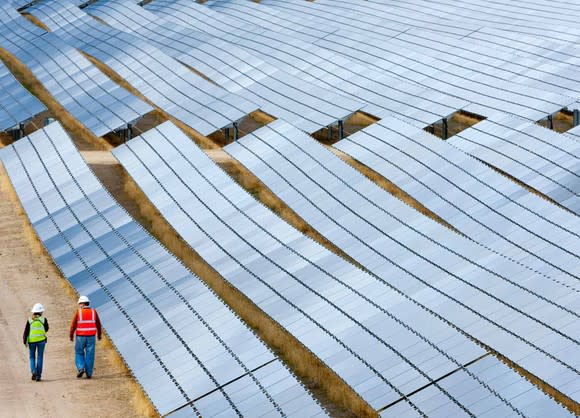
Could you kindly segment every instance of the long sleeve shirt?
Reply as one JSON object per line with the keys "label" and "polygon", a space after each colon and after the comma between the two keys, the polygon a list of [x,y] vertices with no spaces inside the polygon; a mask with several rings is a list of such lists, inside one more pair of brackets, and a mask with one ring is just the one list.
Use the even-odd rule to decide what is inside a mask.
{"label": "long sleeve shirt", "polygon": [[[75,332],[77,328],[77,324],[79,319],[79,311],[77,310],[72,320],[70,328],[69,338],[72,340],[74,336]],[[101,331],[102,333],[100,319],[96,310],[94,310],[95,314],[95,324],[96,322],[97,333],[98,339],[101,339]]]}
{"label": "long sleeve shirt", "polygon": [[[23,343],[26,344],[27,344],[30,331],[30,324],[28,320],[27,319],[23,334]],[[44,321],[44,327],[46,333],[49,329],[49,326],[47,318],[45,316]]]}

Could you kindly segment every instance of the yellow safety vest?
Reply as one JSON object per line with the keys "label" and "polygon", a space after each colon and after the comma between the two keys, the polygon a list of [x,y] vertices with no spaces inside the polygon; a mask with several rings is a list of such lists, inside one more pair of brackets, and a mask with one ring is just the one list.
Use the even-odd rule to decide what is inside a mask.
{"label": "yellow safety vest", "polygon": [[29,318],[30,329],[28,338],[28,342],[31,343],[40,342],[46,340],[46,334],[44,326],[45,318],[41,316],[34,319]]}

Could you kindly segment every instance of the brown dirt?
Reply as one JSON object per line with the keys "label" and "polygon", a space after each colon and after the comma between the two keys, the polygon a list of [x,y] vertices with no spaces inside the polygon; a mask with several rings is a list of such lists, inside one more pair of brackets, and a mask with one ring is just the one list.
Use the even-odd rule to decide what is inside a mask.
{"label": "brown dirt", "polygon": [[[367,113],[358,110],[344,121],[344,138],[345,138],[377,122],[379,118]],[[336,125],[331,128],[330,137],[329,136],[329,128],[324,128],[312,134],[312,137],[325,145],[332,145],[340,140],[338,127]]]}
{"label": "brown dirt", "polygon": [[[106,337],[97,346],[95,365],[95,374],[92,380],[77,379],[75,375],[73,343],[68,340],[69,322],[76,308],[76,295],[56,268],[36,237],[11,187],[3,169],[0,164],[0,359],[0,417],[25,417],[42,416],[61,417],[78,416],[111,417],[146,416],[152,413],[152,408],[143,395]],[[22,343],[22,332],[31,305],[37,302],[43,303],[50,323],[49,340],[45,351],[43,381],[39,383],[30,380],[27,349]]]}
{"label": "brown dirt", "polygon": [[[485,119],[485,117],[483,116],[463,111],[458,111],[447,118],[448,128],[448,133],[447,138],[450,138],[455,135],[472,126]],[[424,128],[424,130],[440,138],[443,138],[443,124],[441,120]]]}
{"label": "brown dirt", "polygon": [[[553,130],[557,132],[561,133],[565,132],[569,130],[573,127],[573,116],[572,112],[562,110],[553,116]],[[536,122],[540,125],[546,128],[549,128],[548,118],[546,118]]]}

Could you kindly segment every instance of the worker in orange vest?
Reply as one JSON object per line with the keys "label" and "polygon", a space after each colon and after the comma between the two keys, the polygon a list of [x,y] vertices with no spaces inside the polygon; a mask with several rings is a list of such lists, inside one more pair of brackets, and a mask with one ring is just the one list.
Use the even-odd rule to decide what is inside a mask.
{"label": "worker in orange vest", "polygon": [[70,329],[70,340],[73,341],[73,337],[76,333],[75,354],[75,362],[77,370],[77,378],[81,378],[86,372],[86,376],[89,380],[93,374],[95,347],[95,336],[101,341],[101,323],[96,310],[89,307],[90,302],[87,296],[80,296],[78,302],[79,308],[73,318]]}

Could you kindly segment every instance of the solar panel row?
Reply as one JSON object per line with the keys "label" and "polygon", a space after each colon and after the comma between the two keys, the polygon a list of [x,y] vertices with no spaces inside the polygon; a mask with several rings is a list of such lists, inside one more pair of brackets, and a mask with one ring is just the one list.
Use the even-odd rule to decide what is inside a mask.
{"label": "solar panel row", "polygon": [[260,341],[209,289],[158,242],[144,231],[105,190],[86,164],[60,125],[54,123],[2,150],[0,156],[28,216],[39,237],[61,271],[79,293],[88,295],[100,314],[107,333],[160,414],[165,415],[178,409],[179,415],[216,416],[246,415],[259,416],[321,416],[324,412],[279,360]]}
{"label": "solar panel row", "polygon": [[[395,402],[408,403],[415,414],[471,414],[470,408],[465,408],[464,396],[485,399],[479,407],[484,410],[497,408],[513,412],[514,406],[500,392],[494,393],[486,383],[462,366],[482,354],[482,350],[451,328],[388,286],[348,264],[291,228],[254,200],[222,172],[173,125],[166,123],[118,148],[114,153],[156,206],[182,237],[224,277],[293,335],[341,377],[373,407],[380,410]],[[455,387],[435,393],[436,407],[426,405],[423,410],[404,396],[426,384],[438,392],[437,376],[442,376],[454,370],[473,383],[467,393]]]}
{"label": "solar panel row", "polygon": [[[0,44],[29,68],[33,74],[56,100],[72,115],[92,132],[99,136],[123,127],[127,124],[149,112],[151,107],[113,82],[103,74],[85,57],[54,34],[45,32],[21,16],[15,16],[0,22]],[[10,6],[4,5],[5,11]]]}
{"label": "solar panel row", "polygon": [[26,9],[49,27],[66,42],[103,62],[153,103],[170,115],[183,122],[203,135],[207,135],[238,121],[257,109],[257,105],[212,84],[152,45],[130,34],[98,22],[66,0],[60,0],[56,2],[42,2]]}
{"label": "solar panel row", "polygon": [[259,105],[261,110],[271,115],[288,120],[304,131],[312,133],[347,117],[364,105],[334,92],[301,80],[297,77],[279,70],[233,44],[228,44],[184,26],[166,20],[140,7],[128,2],[100,2],[83,9],[88,13],[101,19],[112,26],[122,28],[153,44],[174,58],[199,71],[230,92],[238,94]]}
{"label": "solar panel row", "polygon": [[334,145],[339,149],[389,179],[418,201],[478,243],[546,275],[576,291],[580,290],[578,282],[579,277],[575,267],[579,261],[576,249],[580,244],[576,217],[558,208],[506,179],[489,167],[451,145],[421,130],[394,118],[387,118],[374,125],[358,132]]}
{"label": "solar panel row", "polygon": [[[376,186],[303,133],[282,121],[276,121],[225,148],[252,171],[305,220],[341,249],[383,280],[418,302],[422,303],[465,332],[570,395],[576,390],[578,336],[575,331],[579,299],[564,286],[559,286],[460,237],[435,223],[422,220],[416,227],[409,224],[417,220],[418,214],[390,195],[380,192]],[[561,372],[554,376],[552,366]]]}
{"label": "solar panel row", "polygon": [[40,113],[46,110],[45,106],[19,83],[5,65],[0,62],[0,131],[4,131],[28,120]]}

